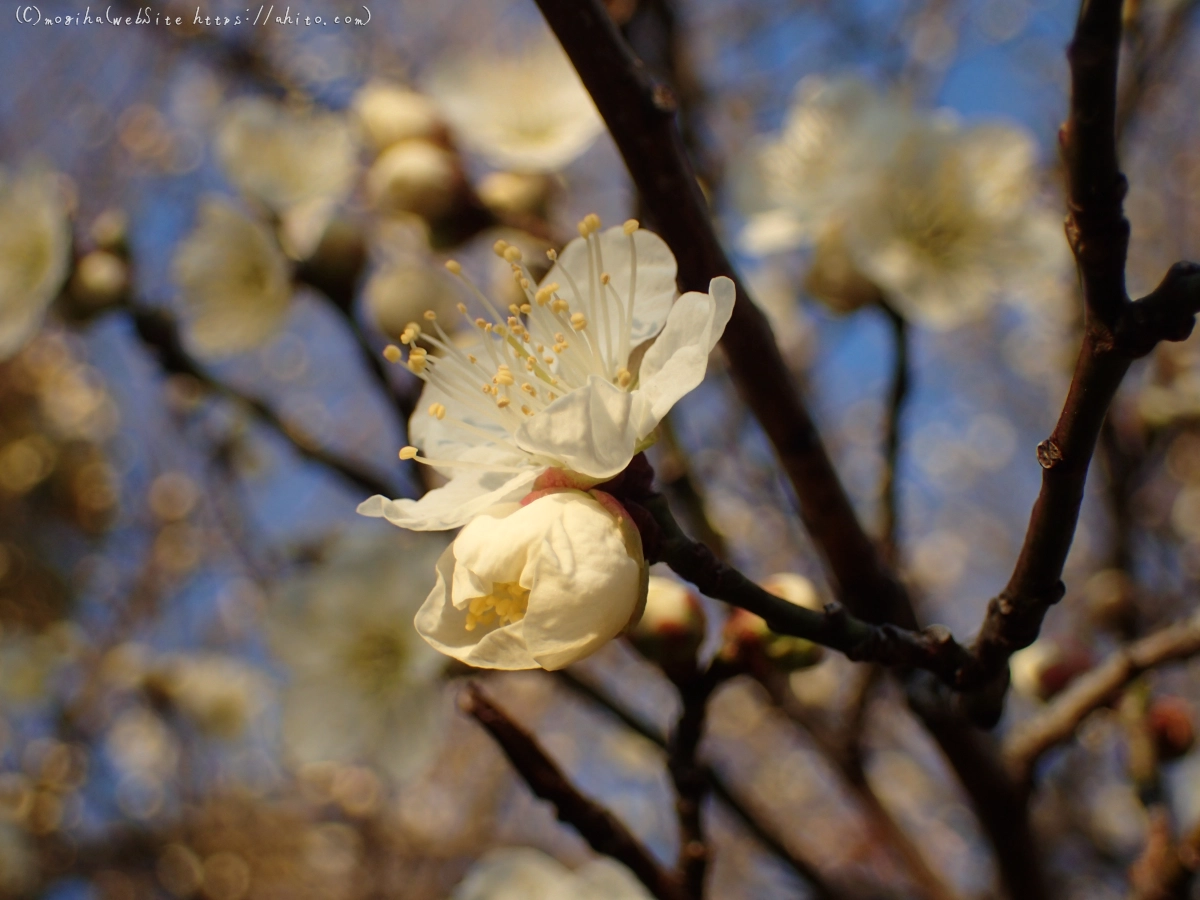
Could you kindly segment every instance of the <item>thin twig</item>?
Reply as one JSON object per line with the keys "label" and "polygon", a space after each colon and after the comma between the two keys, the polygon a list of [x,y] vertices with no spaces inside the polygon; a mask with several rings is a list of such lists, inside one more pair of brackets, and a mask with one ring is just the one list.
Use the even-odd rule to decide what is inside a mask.
{"label": "thin twig", "polygon": [[1173,624],[1116,651],[1097,667],[1077,678],[1042,711],[1014,728],[1004,745],[1005,761],[1015,777],[1026,782],[1034,766],[1045,752],[1071,736],[1086,716],[1109,700],[1133,679],[1147,670],[1200,653],[1200,615]]}
{"label": "thin twig", "polygon": [[220,381],[202,367],[185,349],[176,323],[170,315],[160,310],[141,308],[130,311],[136,332],[144,344],[152,351],[165,373],[189,376],[211,391],[237,402],[251,411],[257,419],[286,440],[300,455],[337,473],[361,490],[397,497],[395,486],[356,462],[344,459],[317,445],[294,426],[285,422],[262,400],[247,395]]}
{"label": "thin twig", "polygon": [[468,681],[459,697],[463,710],[474,717],[495,739],[512,765],[537,796],[553,804],[559,819],[573,827],[597,853],[612,857],[627,866],[658,900],[687,900],[674,876],[663,868],[629,830],[606,809],[580,793],[530,734],[487,698],[477,684]]}
{"label": "thin twig", "polygon": [[[782,841],[768,830],[757,815],[740,799],[726,780],[717,770],[706,766],[706,773],[714,796],[733,813],[746,829],[764,848],[794,871],[807,885],[818,900],[837,900],[843,895],[831,887],[815,867],[789,850]],[[662,749],[666,749],[667,741],[659,729],[632,712],[570,670],[559,670],[553,674],[569,689],[600,707],[628,728]]]}
{"label": "thin twig", "polygon": [[901,444],[900,425],[910,384],[909,344],[907,324],[903,316],[886,302],[883,307],[891,326],[894,348],[892,375],[887,407],[884,438],[884,465],[880,489],[882,508],[881,539],[884,559],[892,566],[897,564],[899,508],[897,473]]}

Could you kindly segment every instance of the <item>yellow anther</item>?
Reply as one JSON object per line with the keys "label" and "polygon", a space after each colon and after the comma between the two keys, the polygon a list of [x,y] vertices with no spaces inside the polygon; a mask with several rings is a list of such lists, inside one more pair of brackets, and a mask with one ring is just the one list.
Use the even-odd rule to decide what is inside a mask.
{"label": "yellow anther", "polygon": [[459,302],[456,307],[460,313],[465,315],[468,311],[467,307],[465,303]]}
{"label": "yellow anther", "polygon": [[526,393],[532,396],[536,397],[537,393],[535,388],[530,384],[524,382],[521,386],[521,390]]}
{"label": "yellow anther", "polygon": [[436,403],[431,404],[429,408],[429,414],[439,420],[444,419],[446,414],[446,408],[443,404],[434,402]]}
{"label": "yellow anther", "polygon": [[559,332],[554,335],[556,342],[561,344],[566,342],[566,338],[565,334]]}
{"label": "yellow anther", "polygon": [[586,218],[578,223],[577,227],[579,235],[586,238],[590,233]]}
{"label": "yellow anther", "polygon": [[601,218],[596,213],[591,213],[584,217],[584,220],[587,224],[590,231],[594,233],[600,230],[602,226]]}
{"label": "yellow anther", "polygon": [[502,337],[507,336],[508,332],[504,325],[496,324],[490,328],[498,335]]}
{"label": "yellow anther", "polygon": [[431,310],[427,310],[423,314],[424,319],[431,322],[436,320],[437,316],[435,311]]}
{"label": "yellow anther", "polygon": [[514,377],[510,371],[506,370],[501,370],[492,378],[493,384],[508,386],[514,384]]}
{"label": "yellow anther", "polygon": [[414,374],[420,374],[427,368],[427,361],[425,353],[414,350],[410,355],[407,366]]}
{"label": "yellow anther", "polygon": [[549,260],[552,262],[556,261],[558,257],[557,251],[552,248],[547,250],[546,254]]}
{"label": "yellow anther", "polygon": [[626,236],[632,235],[636,231],[639,229],[640,225],[638,220],[630,218],[623,223],[622,230]]}
{"label": "yellow anther", "polygon": [[551,365],[556,361],[553,356],[547,355],[543,357],[544,364]]}
{"label": "yellow anther", "polygon": [[545,305],[552,297],[559,287],[558,283],[550,283],[539,288],[535,294],[535,301],[540,305]]}
{"label": "yellow anther", "polygon": [[569,309],[569,303],[561,298],[556,298],[551,304],[551,310],[556,313],[563,312],[567,312]]}
{"label": "yellow anther", "polygon": [[475,326],[481,329],[486,329],[489,323],[482,317],[475,318]]}
{"label": "yellow anther", "polygon": [[473,355],[472,354],[468,354],[467,358],[468,360],[471,364],[475,364],[477,362],[477,358]]}
{"label": "yellow anther", "polygon": [[557,399],[558,399],[558,395],[554,392],[549,392],[548,399],[552,402]]}
{"label": "yellow anther", "polygon": [[391,363],[398,363],[402,358],[402,352],[399,347],[393,344],[388,344],[383,351],[383,355],[386,360]]}
{"label": "yellow anther", "polygon": [[522,277],[518,279],[519,286],[524,290],[528,290],[530,287],[530,281],[526,278]]}
{"label": "yellow anther", "polygon": [[581,312],[577,312],[571,315],[570,322],[572,328],[577,331],[583,330],[587,325],[587,317]]}
{"label": "yellow anther", "polygon": [[[520,307],[515,303],[509,305],[508,309],[510,313],[514,316],[520,315]],[[510,318],[510,322],[512,321]]]}
{"label": "yellow anther", "polygon": [[493,251],[498,257],[503,258],[510,245],[502,239],[498,239],[493,245]]}
{"label": "yellow anther", "polygon": [[522,254],[519,248],[509,245],[505,250],[503,254],[503,258],[510,263],[516,263],[522,260]]}
{"label": "yellow anther", "polygon": [[497,389],[491,384],[484,383],[482,386],[482,391],[486,394],[493,394],[498,393]]}
{"label": "yellow anther", "polygon": [[600,281],[602,285],[607,285],[611,282],[611,277],[609,273],[605,272],[600,274]]}
{"label": "yellow anther", "polygon": [[535,369],[536,363],[535,359],[532,356],[525,359],[525,369],[530,372],[531,372]]}
{"label": "yellow anther", "polygon": [[497,407],[503,409],[508,407],[511,402],[509,398],[505,397],[499,397],[497,400]]}
{"label": "yellow anther", "polygon": [[411,345],[418,339],[421,333],[421,328],[416,322],[410,322],[405,327],[401,335],[401,343],[405,345]]}
{"label": "yellow anther", "polygon": [[528,416],[534,414],[530,407],[526,405],[521,405],[521,412]]}
{"label": "yellow anther", "polygon": [[632,376],[628,369],[624,367],[622,367],[617,370],[616,381],[617,385],[622,388],[628,387],[632,380]]}
{"label": "yellow anther", "polygon": [[521,313],[526,314],[530,314],[532,310],[532,306],[528,303],[525,303],[520,305],[519,309]]}
{"label": "yellow anther", "polygon": [[413,446],[406,446],[401,448],[398,455],[401,460],[409,460],[415,458],[418,453],[418,449]]}
{"label": "yellow anther", "polygon": [[445,268],[453,274],[459,276],[462,272],[462,266],[457,260],[448,260],[445,264]]}

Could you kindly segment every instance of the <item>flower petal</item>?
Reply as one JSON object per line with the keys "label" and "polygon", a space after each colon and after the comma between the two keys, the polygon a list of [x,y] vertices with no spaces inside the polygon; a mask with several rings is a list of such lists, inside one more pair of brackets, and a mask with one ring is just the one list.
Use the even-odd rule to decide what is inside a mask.
{"label": "flower petal", "polygon": [[638,438],[645,437],[677,401],[700,384],[706,371],[709,354],[719,340],[731,316],[737,292],[732,280],[723,276],[711,280],[709,293],[690,292],[682,296],[673,306],[663,331],[645,354],[640,368],[638,393],[647,403],[648,418],[639,423]]}
{"label": "flower petal", "polygon": [[357,509],[359,514],[370,517],[382,517],[400,527],[420,531],[438,531],[460,527],[491,506],[520,497],[529,490],[541,470],[537,468],[519,474],[464,471],[444,486],[428,492],[419,500],[400,499],[396,501],[377,494],[362,502]]}
{"label": "flower petal", "polygon": [[[627,302],[631,285],[634,290],[631,346],[656,335],[663,326],[677,292],[676,283],[677,267],[675,259],[668,246],[657,234],[641,229],[628,236],[619,225],[601,232],[598,237],[602,267],[611,277],[611,284],[620,300]],[[575,309],[582,308],[572,296],[570,288],[572,280],[582,292],[591,290],[587,242],[584,238],[575,238],[561,251],[555,264],[540,284],[559,283],[561,296]],[[617,321],[613,291],[604,293],[613,321]],[[636,284],[632,276],[634,252],[636,252]]]}
{"label": "flower petal", "polygon": [[557,461],[564,468],[601,480],[615,476],[627,466],[635,453],[638,437],[632,395],[597,375],[591,375],[585,387],[574,390],[524,422],[515,434],[516,444],[526,452]]}
{"label": "flower petal", "polygon": [[523,621],[526,646],[537,664],[549,670],[559,669],[593,652],[624,630],[640,604],[642,563],[630,556],[615,519],[592,498],[570,492],[547,496],[521,511],[544,521],[548,506],[558,507],[539,545],[531,555],[521,582],[531,585],[528,610]]}
{"label": "flower petal", "polygon": [[437,583],[416,616],[414,622],[417,631],[429,644],[442,653],[470,665],[485,668],[512,670],[537,668],[538,664],[527,651],[523,635],[524,620],[497,629],[480,637],[478,633],[466,629],[468,610],[455,607],[451,600],[451,588],[455,579],[456,561],[453,545],[444,552],[437,565]]}

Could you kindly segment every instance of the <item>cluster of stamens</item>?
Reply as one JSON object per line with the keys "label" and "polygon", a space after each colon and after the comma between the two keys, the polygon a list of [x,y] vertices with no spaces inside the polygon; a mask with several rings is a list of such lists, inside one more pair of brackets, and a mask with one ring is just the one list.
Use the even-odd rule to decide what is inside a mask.
{"label": "cluster of stamens", "polygon": [[526,613],[530,591],[514,583],[494,583],[491,594],[470,599],[465,627],[465,631],[473,631],[481,625],[485,627],[493,625],[504,626],[521,620]]}
{"label": "cluster of stamens", "polygon": [[[578,223],[579,234],[586,242],[588,269],[587,284],[581,284],[564,268],[560,269],[568,287],[552,282],[537,288],[519,248],[498,239],[492,250],[510,265],[514,280],[524,296],[524,302],[509,304],[507,317],[465,275],[459,262],[447,261],[446,269],[461,280],[491,318],[473,317],[465,303],[458,304],[458,311],[479,335],[479,344],[467,352],[444,330],[433,310],[424,313],[424,323],[410,322],[401,333],[400,344],[408,348],[407,361],[400,346],[388,345],[383,354],[389,362],[405,364],[409,371],[453,401],[453,407],[433,401],[426,411],[446,426],[520,454],[512,438],[522,422],[596,374],[625,390],[634,382],[628,365],[637,279],[636,220],[627,220],[622,229],[629,241],[630,265],[622,293],[605,267],[599,234],[602,221],[593,213]],[[517,471],[521,468],[419,458],[414,447],[404,447],[399,456],[440,466],[458,465],[501,471]],[[546,253],[552,264],[558,257],[553,249]]]}

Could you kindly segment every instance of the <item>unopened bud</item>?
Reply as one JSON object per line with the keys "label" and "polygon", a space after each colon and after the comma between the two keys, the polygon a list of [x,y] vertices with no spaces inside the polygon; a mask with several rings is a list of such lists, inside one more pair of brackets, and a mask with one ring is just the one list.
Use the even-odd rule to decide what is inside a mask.
{"label": "unopened bud", "polygon": [[1009,661],[1012,685],[1017,692],[1033,699],[1045,701],[1059,693],[1079,675],[1091,668],[1093,661],[1091,654],[1084,648],[1077,645],[1062,644],[1049,638],[1041,638],[1030,646],[1014,654]]}
{"label": "unopened bud", "polygon": [[706,621],[703,609],[696,595],[686,586],[671,579],[651,575],[649,581],[645,609],[640,620],[629,633],[630,640],[643,655],[657,663],[669,674],[675,670],[688,669],[694,666],[696,655],[705,635]]}
{"label": "unopened bud", "polygon": [[508,172],[493,172],[484,177],[479,183],[477,188],[480,199],[488,209],[501,216],[529,216],[543,212],[553,184],[545,175]]}
{"label": "unopened bud", "polygon": [[71,284],[71,295],[82,307],[92,310],[102,309],[122,300],[128,292],[129,284],[128,266],[125,261],[113,253],[103,250],[97,250],[86,254],[78,262]]}
{"label": "unopened bud", "polygon": [[[727,658],[737,659],[752,671],[761,674],[769,670],[788,672],[810,667],[823,659],[823,648],[806,639],[775,633],[760,616],[736,608],[727,621],[724,631],[725,645],[722,652]],[[762,582],[762,587],[769,592],[796,605],[817,611],[822,609],[821,599],[815,587],[809,579],[793,573],[781,573],[772,576]]]}
{"label": "unopened bud", "polygon": [[1159,759],[1165,761],[1177,759],[1188,753],[1194,743],[1195,737],[1192,705],[1178,696],[1164,696],[1157,698],[1151,702],[1146,714],[1146,726],[1154,742]]}
{"label": "unopened bud", "polygon": [[371,81],[354,96],[353,111],[369,142],[379,152],[402,141],[415,139],[436,140],[441,137],[445,129],[434,103],[423,95],[398,85],[380,81]]}
{"label": "unopened bud", "polygon": [[461,178],[456,157],[446,149],[424,140],[410,140],[392,146],[378,158],[367,174],[367,191],[373,205],[386,212],[410,212],[432,220],[447,213],[453,206],[459,194]]}

